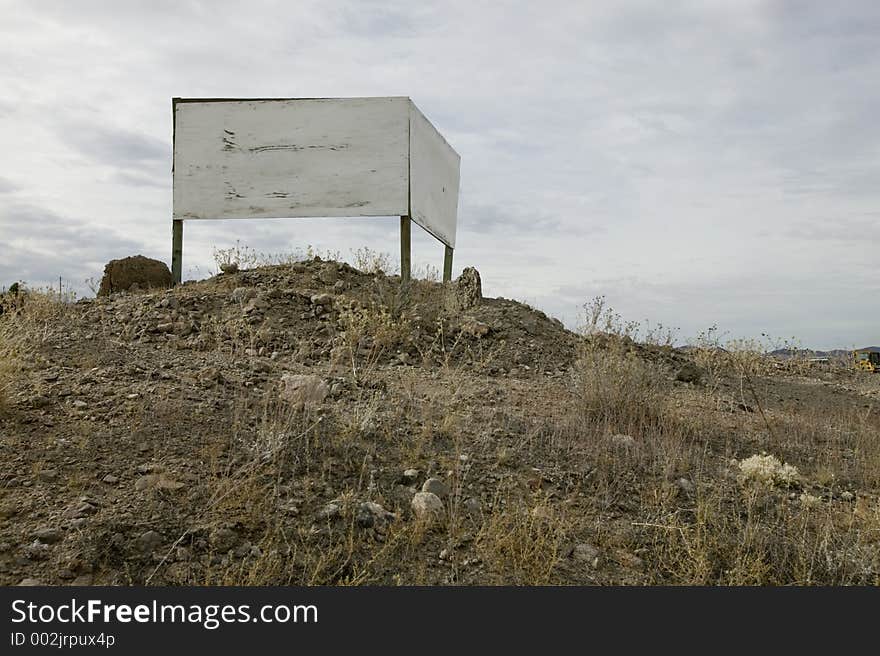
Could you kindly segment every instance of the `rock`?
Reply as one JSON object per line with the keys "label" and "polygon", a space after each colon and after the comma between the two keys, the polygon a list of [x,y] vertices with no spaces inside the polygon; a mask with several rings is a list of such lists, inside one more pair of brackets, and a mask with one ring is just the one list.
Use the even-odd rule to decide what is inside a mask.
{"label": "rock", "polygon": [[693,482],[686,478],[682,477],[677,480],[676,483],[677,487],[683,492],[687,494],[692,494],[695,490],[695,486]]}
{"label": "rock", "polygon": [[341,514],[341,509],[338,504],[331,502],[326,504],[320,509],[316,515],[316,519],[323,521],[335,519]]}
{"label": "rock", "polygon": [[479,500],[473,497],[470,497],[463,502],[462,507],[463,512],[468,516],[473,517],[479,516],[481,513],[481,504]]}
{"label": "rock", "polygon": [[374,502],[363,502],[358,507],[356,518],[358,525],[364,528],[369,528],[377,526],[381,526],[394,519],[395,515],[387,510],[379,504]]}
{"label": "rock", "polygon": [[703,369],[694,363],[688,362],[683,365],[678,371],[675,378],[677,381],[696,384],[700,382],[704,374]]}
{"label": "rock", "polygon": [[77,400],[72,403],[74,409],[80,410],[84,409],[88,407],[87,403],[81,400]]}
{"label": "rock", "polygon": [[113,475],[114,474],[107,474],[106,476],[102,478],[102,482],[106,484],[111,484],[109,485],[115,484],[119,482],[119,478],[118,477]]}
{"label": "rock", "polygon": [[282,386],[279,395],[281,399],[287,401],[296,407],[310,408],[321,404],[329,394],[329,389],[325,381],[318,376],[310,375],[284,374],[281,379]]}
{"label": "rock", "polygon": [[137,289],[168,288],[172,286],[172,274],[164,262],[138,255],[121,259],[112,260],[105,266],[104,273],[97,296],[105,296],[122,291],[135,291],[131,288],[136,285]]}
{"label": "rock", "polygon": [[269,373],[273,370],[272,366],[269,362],[262,360],[256,360],[251,361],[251,369],[256,373]]}
{"label": "rock", "polygon": [[441,480],[437,478],[430,478],[425,481],[422,487],[422,492],[432,493],[442,500],[448,496],[450,491],[448,486]]}
{"label": "rock", "polygon": [[209,538],[209,542],[214,549],[219,552],[226,552],[238,545],[240,539],[237,533],[232,529],[225,527],[220,527],[211,531]]}
{"label": "rock", "polygon": [[575,546],[572,552],[572,556],[575,561],[589,564],[594,567],[598,565],[600,553],[599,549],[592,545],[587,543],[582,543]]}
{"label": "rock", "polygon": [[64,536],[63,532],[57,528],[43,528],[34,532],[33,536],[40,542],[46,544],[53,544],[61,541]]}
{"label": "rock", "polygon": [[458,310],[465,310],[478,306],[482,299],[481,280],[479,272],[474,267],[468,267],[463,270],[461,274],[454,284],[454,288],[453,292],[455,301],[455,305]]}
{"label": "rock", "polygon": [[137,491],[144,491],[150,489],[154,489],[176,491],[185,487],[185,483],[175,480],[164,474],[148,474],[137,479],[135,483],[135,487]]}
{"label": "rock", "polygon": [[68,517],[75,518],[82,518],[97,513],[98,511],[97,507],[93,504],[86,502],[82,502],[72,508],[66,513]]}
{"label": "rock", "polygon": [[134,542],[134,548],[139,552],[146,555],[150,554],[161,546],[164,541],[164,537],[159,533],[153,530],[150,530],[137,537]]}
{"label": "rock", "polygon": [[443,503],[437,495],[431,492],[420,492],[415,494],[411,502],[411,506],[414,513],[419,519],[437,519],[443,513],[444,507]]}
{"label": "rock", "polygon": [[239,272],[239,264],[235,262],[225,262],[221,263],[219,267],[222,273],[229,275]]}
{"label": "rock", "polygon": [[32,578],[25,578],[17,586],[27,587],[40,586],[46,585],[42,581]]}
{"label": "rock", "polygon": [[256,291],[252,288],[244,287],[237,287],[231,293],[231,299],[235,302],[242,304],[254,297],[256,295]]}
{"label": "rock", "polygon": [[481,338],[487,336],[491,329],[489,325],[471,318],[469,318],[463,322],[461,328],[462,332],[473,337]]}
{"label": "rock", "polygon": [[402,477],[404,481],[410,483],[414,483],[419,477],[421,472],[417,469],[412,468],[404,470]]}
{"label": "rock", "polygon": [[334,285],[338,279],[338,274],[337,265],[331,261],[322,266],[318,275],[321,282],[327,285]]}
{"label": "rock", "polygon": [[613,445],[617,447],[628,448],[635,446],[635,439],[629,435],[621,434],[615,434],[610,438]]}
{"label": "rock", "polygon": [[52,401],[46,396],[37,394],[33,396],[28,399],[28,406],[34,409],[39,409],[48,406]]}
{"label": "rock", "polygon": [[326,310],[329,310],[333,306],[334,297],[330,294],[324,293],[322,294],[315,294],[310,297],[310,301],[313,305],[322,307]]}
{"label": "rock", "polygon": [[47,470],[42,470],[36,475],[40,481],[49,483],[55,481],[58,476],[57,470],[51,469]]}

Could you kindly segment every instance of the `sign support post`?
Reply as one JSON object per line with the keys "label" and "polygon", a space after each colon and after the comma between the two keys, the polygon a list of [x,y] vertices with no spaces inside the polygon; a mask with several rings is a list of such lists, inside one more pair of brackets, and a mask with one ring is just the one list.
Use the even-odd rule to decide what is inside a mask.
{"label": "sign support post", "polygon": [[409,216],[400,216],[400,223],[401,272],[401,282],[408,282],[411,277],[411,221]]}
{"label": "sign support post", "polygon": [[174,285],[180,284],[182,280],[182,258],[183,236],[183,219],[173,219],[172,256],[172,281]]}
{"label": "sign support post", "polygon": [[443,282],[451,282],[452,273],[453,255],[454,249],[448,245],[444,245],[445,249],[444,258]]}

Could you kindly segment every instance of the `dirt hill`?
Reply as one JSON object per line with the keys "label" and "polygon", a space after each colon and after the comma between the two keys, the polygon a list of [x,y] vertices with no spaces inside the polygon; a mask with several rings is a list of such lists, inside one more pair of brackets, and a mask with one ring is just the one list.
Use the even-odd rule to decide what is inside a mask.
{"label": "dirt hill", "polygon": [[540,312],[511,300],[478,298],[472,276],[448,285],[360,272],[345,264],[317,260],[226,274],[166,291],[116,295],[66,304],[36,292],[9,304],[0,319],[0,390],[5,398],[0,426],[0,583],[203,584],[870,583],[880,583],[880,376],[719,349],[676,350],[611,334],[576,335]]}

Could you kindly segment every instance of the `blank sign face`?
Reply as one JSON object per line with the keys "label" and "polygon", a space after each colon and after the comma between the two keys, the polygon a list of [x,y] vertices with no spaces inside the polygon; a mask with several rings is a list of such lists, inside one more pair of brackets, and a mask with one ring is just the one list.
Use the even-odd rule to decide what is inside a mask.
{"label": "blank sign face", "polygon": [[460,158],[407,97],[382,98],[226,100],[177,99],[174,104],[174,162],[173,191],[174,219],[209,219],[368,216],[407,215],[447,245],[455,246]]}

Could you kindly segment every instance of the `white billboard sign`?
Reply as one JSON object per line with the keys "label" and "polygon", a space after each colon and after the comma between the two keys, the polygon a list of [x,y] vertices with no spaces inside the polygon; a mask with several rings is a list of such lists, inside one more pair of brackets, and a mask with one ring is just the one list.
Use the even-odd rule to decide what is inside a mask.
{"label": "white billboard sign", "polygon": [[[210,219],[381,216],[409,217],[447,246],[451,269],[451,249],[455,247],[460,158],[408,97],[295,99],[174,99],[173,216],[176,236],[184,221]],[[408,221],[406,261],[408,266]]]}

